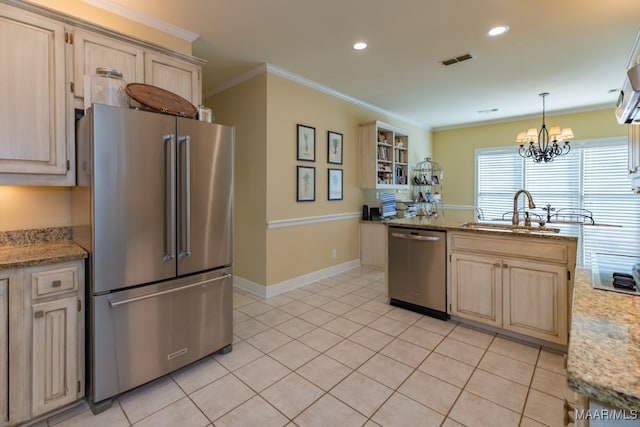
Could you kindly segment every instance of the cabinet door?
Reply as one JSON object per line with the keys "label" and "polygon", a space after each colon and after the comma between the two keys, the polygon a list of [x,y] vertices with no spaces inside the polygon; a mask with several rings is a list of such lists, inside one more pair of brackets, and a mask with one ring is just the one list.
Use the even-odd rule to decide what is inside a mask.
{"label": "cabinet door", "polygon": [[8,395],[9,391],[8,386],[8,329],[6,326],[9,320],[8,313],[8,279],[0,279],[0,325],[4,326],[0,328],[0,426],[8,422]]}
{"label": "cabinet door", "polygon": [[[65,28],[62,24],[0,3],[0,91],[2,98],[0,104],[0,184],[51,184],[43,176],[27,176],[28,174],[58,176],[58,184],[70,184],[59,182],[67,178],[67,161],[68,157],[67,134],[66,122],[68,111],[65,68]],[[70,140],[74,139],[71,132]]]}
{"label": "cabinet door", "polygon": [[501,259],[495,258],[453,253],[451,257],[451,314],[489,325],[501,327],[502,322]]}
{"label": "cabinet door", "polygon": [[32,305],[33,326],[32,335],[32,416],[34,417],[77,400],[78,376],[77,368],[78,310],[78,298],[74,296]]}
{"label": "cabinet door", "polygon": [[196,106],[201,103],[201,92],[200,67],[168,56],[155,53],[147,53],[145,57],[145,83],[156,86],[174,93],[186,99]]}
{"label": "cabinet door", "polygon": [[97,67],[107,67],[122,71],[123,79],[126,83],[143,83],[144,54],[142,49],[133,45],[91,32],[76,29],[74,45],[74,68],[75,96],[84,97],[84,76],[94,76]]}
{"label": "cabinet door", "polygon": [[361,264],[364,265],[380,269],[386,269],[386,263],[387,259],[386,254],[386,225],[382,223],[370,222],[372,223],[360,223],[360,248]]}
{"label": "cabinet door", "polygon": [[566,267],[542,263],[528,262],[516,260],[504,260],[503,297],[504,304],[503,323],[503,328],[509,330],[563,345],[567,345],[567,271]]}

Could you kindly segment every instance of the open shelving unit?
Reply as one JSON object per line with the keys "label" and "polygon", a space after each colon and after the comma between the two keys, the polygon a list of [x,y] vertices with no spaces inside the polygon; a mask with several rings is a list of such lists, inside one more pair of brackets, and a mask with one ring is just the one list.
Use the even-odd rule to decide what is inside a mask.
{"label": "open shelving unit", "polygon": [[405,190],[409,189],[408,142],[409,135],[406,131],[379,121],[360,125],[360,162],[360,188],[375,189],[388,189]]}

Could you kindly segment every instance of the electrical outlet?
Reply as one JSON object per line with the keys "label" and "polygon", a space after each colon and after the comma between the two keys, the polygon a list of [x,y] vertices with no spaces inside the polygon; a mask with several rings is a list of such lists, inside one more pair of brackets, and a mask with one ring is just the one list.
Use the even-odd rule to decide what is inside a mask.
{"label": "electrical outlet", "polygon": [[333,249],[331,254],[333,259],[335,259],[337,255],[337,253],[336,249]]}

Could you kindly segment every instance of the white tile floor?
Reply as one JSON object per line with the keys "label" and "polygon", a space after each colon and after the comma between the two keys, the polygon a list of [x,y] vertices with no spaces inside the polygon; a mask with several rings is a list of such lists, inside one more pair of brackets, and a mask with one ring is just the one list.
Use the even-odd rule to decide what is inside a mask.
{"label": "white tile floor", "polygon": [[212,356],[161,379],[120,396],[109,410],[95,416],[83,405],[38,423],[43,426],[217,426],[470,426],[563,426],[563,399],[574,400],[567,384],[562,356],[543,348],[517,342],[502,336],[479,331],[451,321],[445,322],[387,305],[383,293],[383,272],[361,267],[269,299],[262,299],[239,290],[234,292],[234,348],[230,354]]}

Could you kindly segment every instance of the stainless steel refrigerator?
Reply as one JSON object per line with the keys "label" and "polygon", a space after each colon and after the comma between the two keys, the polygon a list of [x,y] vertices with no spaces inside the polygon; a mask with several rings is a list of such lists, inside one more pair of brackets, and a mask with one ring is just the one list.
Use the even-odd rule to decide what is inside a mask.
{"label": "stainless steel refrigerator", "polygon": [[87,395],[95,413],[110,407],[113,398],[119,394],[173,371],[217,351],[230,351],[232,341],[233,189],[233,156],[234,128],[157,113],[95,104],[79,122],[77,134],[78,169],[77,186],[72,189],[72,238],[88,251]]}

